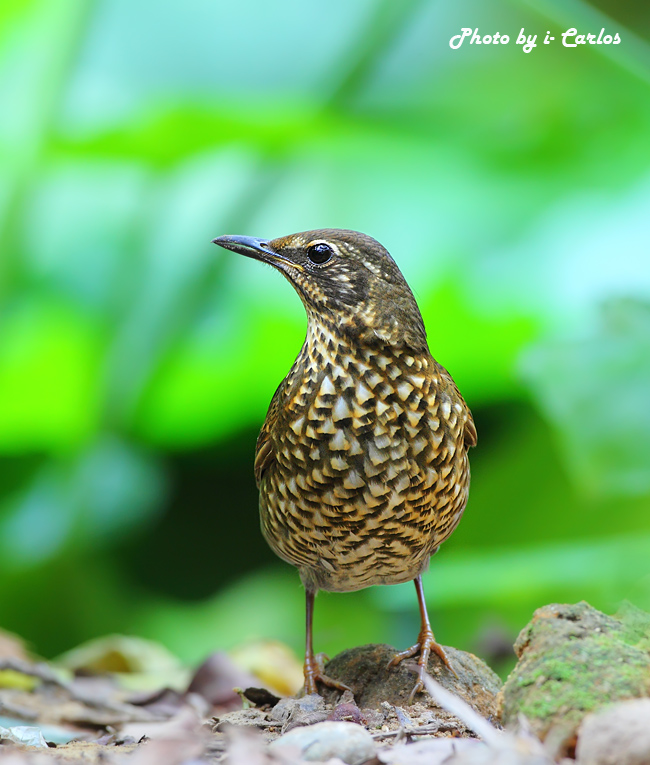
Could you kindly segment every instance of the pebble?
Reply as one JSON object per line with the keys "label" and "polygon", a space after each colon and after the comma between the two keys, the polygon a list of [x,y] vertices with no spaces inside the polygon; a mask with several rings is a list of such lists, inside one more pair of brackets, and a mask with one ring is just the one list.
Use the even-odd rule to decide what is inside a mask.
{"label": "pebble", "polygon": [[273,719],[283,723],[297,715],[310,715],[322,713],[326,715],[326,708],[324,699],[319,694],[312,694],[299,698],[288,697],[280,700],[271,711],[270,715]]}
{"label": "pebble", "polygon": [[351,722],[336,721],[326,721],[303,727],[295,728],[274,741],[270,746],[271,750],[286,747],[297,747],[300,751],[303,759],[312,762],[324,762],[332,758],[337,757],[348,765],[358,765],[374,757],[376,752],[376,746],[369,732],[359,725]]}
{"label": "pebble", "polygon": [[579,728],[576,756],[577,765],[648,765],[650,761],[650,699],[644,698],[620,702],[587,716]]}

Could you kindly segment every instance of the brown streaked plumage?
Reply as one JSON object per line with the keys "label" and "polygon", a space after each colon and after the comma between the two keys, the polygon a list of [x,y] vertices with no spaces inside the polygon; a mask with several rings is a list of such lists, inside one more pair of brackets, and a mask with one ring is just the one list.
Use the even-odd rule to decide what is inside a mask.
{"label": "brown streaked plumage", "polygon": [[326,229],[299,233],[270,241],[240,236],[222,236],[213,241],[225,248],[271,264],[285,275],[301,297],[308,316],[307,337],[294,365],[275,393],[257,443],[255,473],[260,493],[261,524],[264,536],[278,556],[297,567],[307,593],[307,642],[305,664],[305,692],[316,692],[317,681],[335,687],[344,687],[323,675],[313,654],[311,631],[314,596],[318,589],[346,592],[374,585],[415,581],[422,622],[417,644],[394,657],[393,664],[419,653],[419,678],[411,697],[423,688],[422,678],[432,650],[450,667],[442,648],[435,641],[427,615],[420,577],[431,556],[456,528],[467,502],[470,475],[467,448],[476,444],[476,432],[470,412],[449,373],[431,357],[421,316],[412,292],[389,253],[371,237],[349,230]]}

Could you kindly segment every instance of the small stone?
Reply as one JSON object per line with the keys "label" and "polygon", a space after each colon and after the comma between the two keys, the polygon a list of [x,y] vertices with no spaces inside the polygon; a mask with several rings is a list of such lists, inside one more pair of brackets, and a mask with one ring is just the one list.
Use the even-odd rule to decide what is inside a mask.
{"label": "small stone", "polygon": [[647,765],[650,761],[650,699],[646,698],[621,702],[606,708],[599,712],[587,716],[579,727],[576,760],[579,765]]}
{"label": "small stone", "polygon": [[273,719],[283,723],[296,716],[305,716],[322,713],[326,715],[326,708],[324,699],[318,694],[314,693],[300,698],[287,697],[280,700],[271,711],[270,715]]}
{"label": "small stone", "polygon": [[337,722],[327,721],[304,727],[295,728],[274,741],[270,746],[271,750],[287,747],[295,747],[299,749],[304,760],[312,762],[325,762],[330,759],[337,757],[348,765],[358,765],[374,757],[376,752],[375,744],[370,734],[358,724],[347,722]]}
{"label": "small stone", "polygon": [[327,718],[327,720],[334,721],[347,721],[362,725],[367,722],[357,705],[351,702],[345,702],[337,705],[332,711]]}
{"label": "small stone", "polygon": [[278,703],[269,713],[272,720],[277,720],[282,726],[282,734],[294,728],[301,726],[309,726],[323,721],[328,718],[328,712],[323,698],[317,694],[312,694],[297,699],[293,698],[282,698]]}

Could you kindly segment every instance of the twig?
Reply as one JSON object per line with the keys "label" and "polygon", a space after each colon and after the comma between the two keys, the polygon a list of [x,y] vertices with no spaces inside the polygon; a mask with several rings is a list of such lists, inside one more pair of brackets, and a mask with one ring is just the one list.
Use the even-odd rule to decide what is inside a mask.
{"label": "twig", "polygon": [[400,727],[399,729],[390,731],[383,732],[379,731],[371,734],[374,740],[375,739],[399,737],[401,735],[408,737],[429,734],[439,732],[441,729],[441,725],[437,723],[431,723],[420,726],[412,727]]}

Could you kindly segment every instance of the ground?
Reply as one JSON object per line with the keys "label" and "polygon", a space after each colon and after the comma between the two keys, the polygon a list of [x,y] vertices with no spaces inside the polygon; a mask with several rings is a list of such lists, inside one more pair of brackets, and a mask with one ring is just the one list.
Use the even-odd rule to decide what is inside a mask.
{"label": "ground", "polygon": [[[602,765],[579,732],[598,730],[599,740],[607,736],[608,726],[590,722],[594,714],[611,702],[650,696],[650,616],[631,607],[611,618],[582,603],[547,606],[537,611],[514,645],[520,660],[505,684],[478,657],[451,647],[445,647],[453,672],[434,655],[428,666],[427,690],[410,706],[407,700],[415,681],[412,661],[388,668],[394,647],[369,644],[342,652],[325,666],[326,674],[348,685],[353,693],[323,689],[323,695],[293,696],[270,690],[223,654],[212,655],[190,676],[166,657],[164,649],[138,639],[107,638],[70,654],[62,666],[33,662],[16,639],[0,635],[0,763],[8,765],[50,765],[78,761],[108,765],[172,765],[225,762],[234,765],[294,765],[314,761],[400,765],[506,762],[543,764],[575,756],[577,740],[580,765]],[[640,727],[650,709],[646,699],[637,706],[630,702],[613,712],[618,729]],[[622,750],[614,731],[613,740],[598,747],[598,751]],[[156,670],[147,672],[147,656]],[[646,745],[635,736],[635,747]]]}

